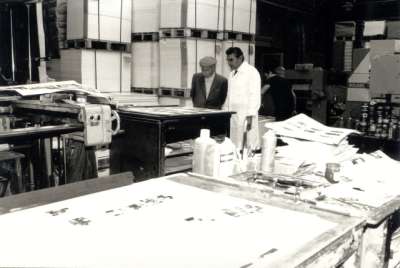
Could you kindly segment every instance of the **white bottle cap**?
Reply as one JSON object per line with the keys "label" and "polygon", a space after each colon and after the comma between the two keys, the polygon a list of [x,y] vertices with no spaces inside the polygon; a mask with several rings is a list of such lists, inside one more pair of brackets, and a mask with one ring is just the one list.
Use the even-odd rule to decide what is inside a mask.
{"label": "white bottle cap", "polygon": [[208,129],[201,129],[200,133],[200,137],[203,138],[209,138],[210,136],[210,130]]}

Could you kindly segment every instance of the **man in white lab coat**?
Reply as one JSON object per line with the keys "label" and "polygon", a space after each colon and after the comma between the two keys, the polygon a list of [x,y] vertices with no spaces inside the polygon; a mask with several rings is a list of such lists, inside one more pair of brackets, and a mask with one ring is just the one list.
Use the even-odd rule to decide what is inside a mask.
{"label": "man in white lab coat", "polygon": [[[228,78],[228,94],[223,109],[236,112],[231,119],[231,124],[230,137],[238,149],[242,149],[243,144],[248,148],[254,149],[259,147],[258,128],[258,112],[261,101],[261,79],[259,73],[256,68],[250,65],[244,58],[242,50],[237,47],[230,47],[225,53],[228,64],[232,70]],[[248,121],[250,125],[246,125]]]}

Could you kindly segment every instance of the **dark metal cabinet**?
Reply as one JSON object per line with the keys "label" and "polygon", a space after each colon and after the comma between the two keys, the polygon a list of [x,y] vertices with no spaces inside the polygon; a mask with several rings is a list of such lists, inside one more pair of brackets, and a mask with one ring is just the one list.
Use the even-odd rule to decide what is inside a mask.
{"label": "dark metal cabinet", "polygon": [[198,137],[202,128],[209,128],[212,136],[219,135],[229,135],[231,112],[195,108],[177,107],[166,107],[164,111],[160,106],[156,108],[134,108],[119,111],[121,119],[121,124],[122,134],[114,138],[111,147],[111,171],[115,173],[123,171],[133,171],[136,180],[140,180],[162,176],[171,173],[166,168],[165,146],[169,143],[177,142]]}

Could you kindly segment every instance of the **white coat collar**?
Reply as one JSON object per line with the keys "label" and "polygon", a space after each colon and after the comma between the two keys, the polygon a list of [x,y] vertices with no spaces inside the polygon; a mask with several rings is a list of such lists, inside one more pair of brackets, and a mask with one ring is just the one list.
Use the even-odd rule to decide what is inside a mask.
{"label": "white coat collar", "polygon": [[247,61],[243,61],[241,65],[236,69],[238,73],[242,72],[245,68],[246,69],[248,64]]}

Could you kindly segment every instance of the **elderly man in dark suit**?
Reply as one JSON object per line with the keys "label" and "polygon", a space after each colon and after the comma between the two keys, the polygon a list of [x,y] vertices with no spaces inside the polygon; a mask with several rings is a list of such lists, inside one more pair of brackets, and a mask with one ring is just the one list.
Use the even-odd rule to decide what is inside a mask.
{"label": "elderly man in dark suit", "polygon": [[217,62],[215,58],[211,57],[204,57],[199,62],[201,69],[201,73],[197,73],[193,75],[192,79],[191,96],[193,103],[193,107],[198,107],[214,109],[220,109],[224,103],[227,95],[227,79],[220,75],[215,72]]}

